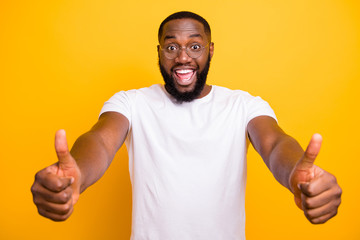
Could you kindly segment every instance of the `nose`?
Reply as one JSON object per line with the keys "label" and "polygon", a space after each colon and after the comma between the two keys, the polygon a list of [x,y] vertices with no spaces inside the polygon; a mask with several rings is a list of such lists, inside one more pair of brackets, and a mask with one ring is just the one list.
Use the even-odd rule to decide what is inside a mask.
{"label": "nose", "polygon": [[191,62],[192,58],[188,55],[185,47],[182,47],[179,51],[178,55],[175,59],[175,60],[177,63],[181,63],[182,64]]}

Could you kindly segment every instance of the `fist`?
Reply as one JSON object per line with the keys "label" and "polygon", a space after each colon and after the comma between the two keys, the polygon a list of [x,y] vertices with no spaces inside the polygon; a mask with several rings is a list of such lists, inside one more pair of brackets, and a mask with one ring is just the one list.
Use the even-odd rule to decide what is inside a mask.
{"label": "fist", "polygon": [[342,191],[336,180],[335,176],[315,165],[314,162],[320,150],[322,138],[319,134],[314,134],[302,158],[297,163],[294,168],[290,177],[290,183],[291,189],[294,194],[295,202],[298,207],[303,210],[305,215],[310,222],[314,224],[319,224],[324,223],[336,215],[339,206],[341,202],[341,197]]}
{"label": "fist", "polygon": [[303,210],[306,217],[311,223],[315,224],[319,224],[324,223],[337,214],[339,206],[341,202],[341,197],[342,191],[336,180],[335,176],[315,166],[319,169],[318,172],[310,182],[299,183],[299,189],[301,193],[301,209]]}
{"label": "fist", "polygon": [[38,210],[39,214],[54,221],[64,221],[73,213],[74,205],[78,200],[80,193],[80,171],[75,160],[71,155],[68,149],[65,133],[63,130],[59,130],[56,134],[55,139],[55,149],[57,154],[58,162],[36,173],[34,182],[31,188],[31,191],[33,195],[33,200]]}

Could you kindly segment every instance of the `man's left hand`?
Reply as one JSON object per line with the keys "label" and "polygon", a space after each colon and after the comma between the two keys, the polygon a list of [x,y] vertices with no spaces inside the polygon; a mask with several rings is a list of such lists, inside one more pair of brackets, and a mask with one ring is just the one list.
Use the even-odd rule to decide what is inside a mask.
{"label": "man's left hand", "polygon": [[305,215],[310,222],[314,224],[319,224],[324,223],[336,215],[339,206],[341,202],[341,197],[342,191],[336,180],[335,176],[315,165],[314,162],[320,150],[322,139],[321,135],[317,134],[314,134],[304,154],[295,166],[290,176],[290,186],[291,190],[294,194],[296,206],[303,210]]}

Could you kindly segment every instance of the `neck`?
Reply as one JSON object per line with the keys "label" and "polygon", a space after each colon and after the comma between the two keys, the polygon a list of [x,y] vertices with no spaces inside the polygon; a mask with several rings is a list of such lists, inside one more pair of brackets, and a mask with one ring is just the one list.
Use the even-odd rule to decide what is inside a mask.
{"label": "neck", "polygon": [[196,98],[198,99],[202,98],[208,95],[210,92],[212,88],[212,86],[211,86],[207,84],[206,84],[203,89],[199,96]]}

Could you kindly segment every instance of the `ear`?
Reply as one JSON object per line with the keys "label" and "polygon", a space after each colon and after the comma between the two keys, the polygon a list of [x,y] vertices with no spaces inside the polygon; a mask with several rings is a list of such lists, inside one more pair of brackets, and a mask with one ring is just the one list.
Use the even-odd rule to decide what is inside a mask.
{"label": "ear", "polygon": [[210,44],[210,50],[209,48],[210,52],[210,58],[212,58],[214,53],[214,44],[212,41]]}

